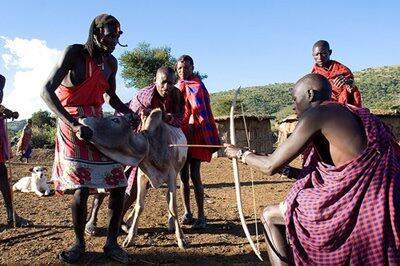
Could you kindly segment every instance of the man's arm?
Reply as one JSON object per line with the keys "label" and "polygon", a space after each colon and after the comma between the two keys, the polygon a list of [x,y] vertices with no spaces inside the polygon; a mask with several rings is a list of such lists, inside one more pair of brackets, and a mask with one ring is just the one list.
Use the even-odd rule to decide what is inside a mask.
{"label": "man's arm", "polygon": [[109,86],[108,90],[105,93],[104,97],[107,102],[117,111],[121,113],[126,114],[132,113],[128,106],[125,105],[116,94],[116,75],[118,67],[117,60],[114,56],[109,56],[111,57],[109,61],[110,66],[112,70],[112,72],[108,80]]}
{"label": "man's arm", "polygon": [[[268,175],[272,175],[278,172],[282,167],[286,165],[302,152],[304,147],[308,144],[314,134],[321,129],[323,121],[323,117],[318,113],[320,108],[316,107],[311,109],[304,113],[302,117],[299,121],[295,129],[288,139],[281,144],[272,154],[266,156],[250,153],[246,154],[245,163],[259,170]],[[237,157],[238,148],[228,147],[225,151],[226,155],[230,158]]]}
{"label": "man's arm", "polygon": [[181,127],[182,123],[184,108],[184,100],[183,96],[181,92],[178,88],[175,88],[172,94],[172,102],[174,103],[171,112],[166,112],[164,115],[164,121],[169,124],[175,127]]}
{"label": "man's arm", "polygon": [[92,135],[92,131],[87,127],[80,124],[75,118],[70,115],[62,105],[55,93],[55,91],[59,86],[63,80],[70,70],[72,70],[76,61],[82,54],[82,49],[83,49],[81,45],[71,45],[66,48],[62,55],[60,59],[52,71],[47,81],[42,89],[41,94],[42,98],[48,106],[61,120],[72,128],[74,132],[78,132],[77,136],[80,138],[90,139]]}

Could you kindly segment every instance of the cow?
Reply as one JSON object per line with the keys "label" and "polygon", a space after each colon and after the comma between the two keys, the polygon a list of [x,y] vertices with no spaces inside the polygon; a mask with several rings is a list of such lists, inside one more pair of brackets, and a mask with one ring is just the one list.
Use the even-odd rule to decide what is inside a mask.
{"label": "cow", "polygon": [[138,191],[135,206],[129,216],[128,220],[133,217],[133,221],[123,245],[125,248],[133,243],[133,239],[137,234],[139,217],[143,210],[145,197],[147,191],[146,187],[149,181],[152,187],[157,188],[166,183],[168,187],[168,191],[166,196],[168,205],[169,216],[168,217],[168,230],[175,231],[175,233],[179,247],[185,249],[189,245],[180,226],[177,212],[176,193],[176,178],[185,163],[187,154],[187,147],[170,147],[169,144],[187,144],[186,139],[181,129],[169,125],[162,121],[162,113],[160,109],[154,109],[144,121],[140,132],[134,133],[131,129],[128,120],[122,116],[114,116],[103,118],[96,118],[92,117],[80,119],[80,122],[93,130],[93,136],[90,141],[103,153],[110,158],[125,165],[139,166],[137,179]]}

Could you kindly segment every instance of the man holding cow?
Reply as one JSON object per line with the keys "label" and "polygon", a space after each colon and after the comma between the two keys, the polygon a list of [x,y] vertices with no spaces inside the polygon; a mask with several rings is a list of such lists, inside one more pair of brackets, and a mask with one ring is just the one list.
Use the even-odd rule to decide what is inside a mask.
{"label": "man holding cow", "polygon": [[139,119],[127,106],[123,104],[116,94],[116,84],[117,60],[112,54],[122,33],[119,21],[113,16],[106,14],[101,14],[94,19],[90,27],[88,39],[85,44],[74,44],[67,47],[42,90],[42,97],[51,110],[58,116],[58,123],[55,153],[55,159],[52,177],[55,181],[56,191],[74,190],[74,197],[71,209],[76,240],[72,247],[58,255],[61,260],[68,263],[75,263],[81,258],[85,251],[85,243],[84,234],[87,211],[87,201],[89,193],[89,188],[104,188],[110,190],[109,213],[109,223],[106,243],[103,248],[105,255],[117,261],[125,263],[129,260],[128,254],[118,245],[117,240],[123,207],[124,193],[127,184],[122,165],[113,161],[106,157],[93,146],[88,143],[93,134],[92,130],[78,122],[78,118],[85,117],[102,117],[102,106],[105,98],[114,109],[124,114],[128,114],[132,123],[138,123]]}

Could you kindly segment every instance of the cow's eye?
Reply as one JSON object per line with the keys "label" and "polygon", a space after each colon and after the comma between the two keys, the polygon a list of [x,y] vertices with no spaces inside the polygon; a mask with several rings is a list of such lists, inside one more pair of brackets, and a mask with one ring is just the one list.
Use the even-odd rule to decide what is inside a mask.
{"label": "cow's eye", "polygon": [[114,118],[111,120],[115,123],[119,123],[120,122],[118,118]]}

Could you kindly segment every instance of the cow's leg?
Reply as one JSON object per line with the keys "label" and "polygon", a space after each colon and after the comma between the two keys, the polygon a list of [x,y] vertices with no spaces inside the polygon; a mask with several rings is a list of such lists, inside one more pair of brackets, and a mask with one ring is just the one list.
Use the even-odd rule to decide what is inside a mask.
{"label": "cow's leg", "polygon": [[137,178],[137,197],[135,207],[130,214],[127,220],[131,219],[133,215],[133,219],[131,227],[129,228],[128,235],[125,240],[123,244],[124,247],[127,247],[132,244],[133,238],[137,235],[139,218],[144,208],[145,198],[147,190],[147,184],[149,181],[146,175],[139,169],[138,171]]}
{"label": "cow's leg", "polygon": [[85,227],[85,231],[88,235],[92,235],[92,236],[96,234],[96,230],[97,218],[98,212],[103,201],[106,196],[106,194],[104,193],[98,193],[93,195],[93,199],[92,206],[89,218],[87,222]]}
{"label": "cow's leg", "polygon": [[264,211],[261,218],[263,225],[264,234],[266,238],[267,250],[270,261],[272,265],[294,265],[291,252],[290,247],[286,240],[285,230],[284,215],[284,209],[285,207],[282,202],[281,205],[268,206]]}
{"label": "cow's leg", "polygon": [[174,221],[175,229],[175,234],[178,242],[178,246],[183,249],[187,248],[189,245],[185,237],[178,220],[177,213],[176,189],[176,178],[177,174],[175,173],[169,173],[168,180],[168,186],[167,199],[169,214],[168,226],[170,231],[171,227],[172,221]]}

